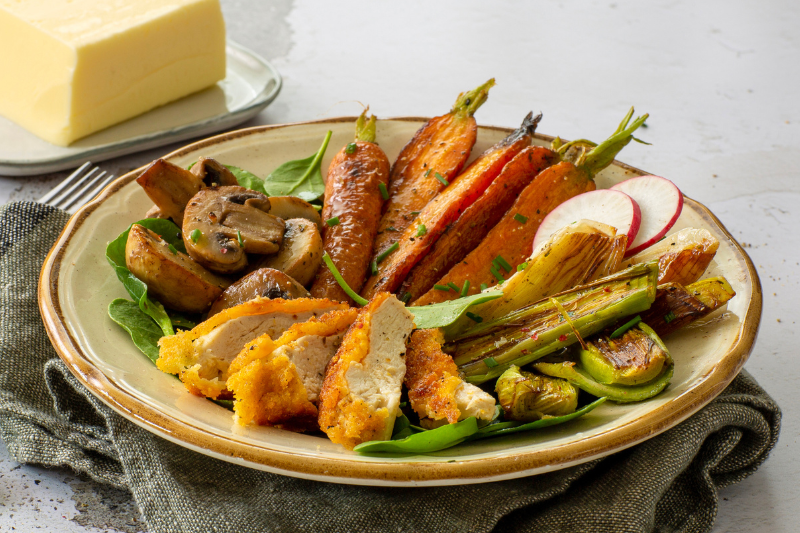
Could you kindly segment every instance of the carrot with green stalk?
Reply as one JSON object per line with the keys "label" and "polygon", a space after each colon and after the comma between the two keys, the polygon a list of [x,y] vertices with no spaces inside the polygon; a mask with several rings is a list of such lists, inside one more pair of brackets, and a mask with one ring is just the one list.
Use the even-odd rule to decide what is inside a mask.
{"label": "carrot with green stalk", "polygon": [[[476,294],[484,287],[494,286],[515,272],[517,267],[529,257],[533,240],[539,225],[548,213],[563,202],[575,196],[595,189],[594,176],[612,163],[616,155],[634,139],[633,134],[648,118],[648,114],[631,121],[634,110],[632,107],[613,135],[599,145],[583,139],[564,143],[558,137],[553,141],[552,148],[562,160],[543,171],[525,188],[497,225],[492,228],[480,244],[436,282],[435,287],[413,302],[415,306],[455,299],[461,295]],[[460,292],[439,290],[435,288],[449,286],[464,287],[469,282],[467,289]]]}
{"label": "carrot with green stalk", "polygon": [[[338,267],[346,283],[356,290],[360,289],[367,275],[372,254],[372,243],[376,235],[389,176],[389,162],[383,150],[375,143],[376,131],[376,119],[374,115],[367,119],[367,108],[356,121],[355,141],[346,145],[332,160],[327,176],[322,214],[323,224],[323,248]],[[326,298],[352,304],[353,300],[346,294],[329,269],[320,268],[310,292],[314,298]]]}
{"label": "carrot with green stalk", "polygon": [[487,99],[489,90],[495,83],[493,78],[471,91],[460,94],[450,112],[444,115],[432,118],[420,129],[402,150],[391,169],[388,192],[388,200],[384,208],[374,245],[373,260],[393,245],[425,206],[456,177],[464,166],[477,139],[477,125],[473,115]]}
{"label": "carrot with green stalk", "polygon": [[[483,153],[462,173],[455,178],[448,186],[423,208],[412,224],[408,226],[395,243],[376,259],[372,266],[372,275],[364,285],[361,295],[368,299],[382,291],[396,292],[412,268],[428,253],[432,246],[473,202],[481,195],[500,174],[512,159],[531,144],[533,134],[542,115],[534,116],[531,112],[525,118],[519,128]],[[405,294],[399,297],[406,299]]]}

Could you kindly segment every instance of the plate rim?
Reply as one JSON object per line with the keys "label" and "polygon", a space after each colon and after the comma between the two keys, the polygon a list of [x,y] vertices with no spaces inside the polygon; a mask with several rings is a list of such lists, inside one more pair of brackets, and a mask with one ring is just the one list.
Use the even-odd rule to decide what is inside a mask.
{"label": "plate rim", "polygon": [[[685,196],[685,201],[694,207],[707,222],[717,226],[733,245],[735,253],[743,259],[752,289],[752,295],[732,347],[697,384],[666,404],[657,407],[646,415],[588,438],[542,450],[523,452],[489,461],[481,458],[437,463],[382,461],[359,462],[292,453],[229,440],[201,427],[171,418],[123,389],[88,360],[66,326],[58,296],[58,285],[61,260],[74,233],[101,204],[137,177],[146,165],[120,177],[106,187],[99,196],[76,212],[68,221],[45,260],[41,270],[38,288],[39,307],[47,333],[57,353],[77,379],[104,403],[126,419],[151,432],[189,449],[240,465],[289,476],[337,483],[380,486],[430,486],[489,482],[515,478],[561,469],[620,451],[655,436],[685,420],[715,398],[733,379],[746,362],[756,340],[762,312],[762,294],[760,280],[750,257],[717,217],[703,204]],[[246,128],[216,135],[184,146],[164,156],[165,159],[178,157],[208,146],[267,131],[295,126],[356,121],[356,117],[345,116],[317,120]],[[388,121],[428,121],[426,117],[405,116],[382,119]],[[639,169],[615,160],[613,164],[638,175],[648,174]],[[510,133],[514,128],[480,125],[484,129]],[[553,137],[536,133],[535,138],[552,142]]]}
{"label": "plate rim", "polygon": [[[70,154],[36,159],[14,160],[0,159],[0,170],[3,175],[19,177],[55,172],[70,168],[76,163],[87,160],[92,160],[96,163],[104,160],[154,148],[167,144],[184,140],[200,134],[208,128],[216,124],[223,128],[237,125],[253,117],[277,98],[283,86],[283,79],[278,70],[268,61],[250,49],[232,40],[226,39],[226,57],[230,55],[229,49],[233,49],[236,53],[244,54],[261,65],[270,73],[271,79],[275,81],[275,86],[268,90],[269,84],[265,85],[252,99],[247,105],[231,112],[221,114],[194,122],[109,143]],[[160,106],[168,106],[178,100]]]}

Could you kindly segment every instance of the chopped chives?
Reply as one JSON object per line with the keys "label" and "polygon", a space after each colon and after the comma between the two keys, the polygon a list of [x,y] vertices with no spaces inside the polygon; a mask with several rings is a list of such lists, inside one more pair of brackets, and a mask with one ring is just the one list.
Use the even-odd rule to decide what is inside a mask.
{"label": "chopped chives", "polygon": [[362,306],[366,305],[368,301],[352,290],[343,278],[327,252],[324,252],[322,258],[324,262],[337,282],[347,295],[358,305]]}
{"label": "chopped chives", "polygon": [[638,314],[637,316],[624,324],[615,330],[611,333],[610,338],[616,338],[620,337],[627,331],[633,327],[641,321],[641,318]]}
{"label": "chopped chives", "polygon": [[411,293],[407,292],[405,293],[404,293],[401,299],[401,300],[404,304],[408,303],[411,297]]}
{"label": "chopped chives", "polygon": [[240,231],[238,229],[237,231],[237,241],[240,247],[244,248],[244,244],[242,236]]}
{"label": "chopped chives", "polygon": [[528,218],[518,213],[516,213],[513,218],[518,222],[522,224],[524,224],[527,222]]}
{"label": "chopped chives", "polygon": [[527,262],[524,262],[517,266],[516,270],[519,272],[519,271],[523,271],[528,266]]}
{"label": "chopped chives", "polygon": [[484,361],[487,367],[492,368],[496,367],[499,365],[496,360],[492,357],[487,357]]}
{"label": "chopped chives", "polygon": [[434,284],[434,289],[447,292],[451,290],[449,286],[444,285]]}
{"label": "chopped chives", "polygon": [[356,151],[357,145],[356,143],[350,143],[346,146],[345,150],[347,154],[352,154]]}
{"label": "chopped chives", "polygon": [[493,264],[491,268],[490,267],[490,271],[495,278],[501,283],[506,280],[504,278],[495,265]]}
{"label": "chopped chives", "polygon": [[387,200],[389,199],[389,195],[385,184],[381,182],[378,185],[381,196],[383,200]]}
{"label": "chopped chives", "polygon": [[464,314],[469,318],[477,323],[479,323],[483,321],[482,317],[471,312],[468,311]]}
{"label": "chopped chives", "polygon": [[457,293],[459,293],[461,289],[453,282],[448,282],[448,284],[447,285]]}
{"label": "chopped chives", "polygon": [[423,224],[419,224],[417,230],[417,236],[419,237],[423,236],[427,233],[427,229],[425,225]]}
{"label": "chopped chives", "polygon": [[371,273],[372,275],[376,275],[378,274],[378,270],[376,261],[374,260],[373,260],[370,265],[371,267]]}
{"label": "chopped chives", "polygon": [[424,174],[424,177],[428,177],[430,174],[432,170],[432,169],[429,168]]}
{"label": "chopped chives", "polygon": [[195,244],[196,244],[202,235],[202,231],[198,229],[194,229],[190,234],[189,236],[191,241]]}
{"label": "chopped chives", "polygon": [[449,186],[449,182],[439,173],[437,172],[434,174],[436,179],[445,186]]}
{"label": "chopped chives", "polygon": [[672,321],[676,318],[673,312],[671,310],[670,312],[666,314],[663,318],[666,323],[670,323]]}
{"label": "chopped chives", "polygon": [[470,287],[470,281],[466,279],[460,293],[460,297],[466,297]]}
{"label": "chopped chives", "polygon": [[174,255],[177,255],[178,252],[174,245],[170,244],[168,244],[168,248],[170,252]]}
{"label": "chopped chives", "polygon": [[326,223],[329,227],[337,226],[340,222],[338,215],[327,220]]}
{"label": "chopped chives", "polygon": [[489,286],[485,283],[481,283],[483,284],[480,284],[480,288],[481,292],[487,289],[488,287]]}
{"label": "chopped chives", "polygon": [[420,214],[420,211],[414,211],[410,212],[411,215],[415,216]]}
{"label": "chopped chives", "polygon": [[383,261],[386,257],[399,248],[399,243],[395,242],[388,248],[383,252],[377,256],[377,263],[379,263]]}
{"label": "chopped chives", "polygon": [[510,273],[512,269],[511,265],[501,256],[499,254],[494,260],[498,266],[502,267],[505,271]]}

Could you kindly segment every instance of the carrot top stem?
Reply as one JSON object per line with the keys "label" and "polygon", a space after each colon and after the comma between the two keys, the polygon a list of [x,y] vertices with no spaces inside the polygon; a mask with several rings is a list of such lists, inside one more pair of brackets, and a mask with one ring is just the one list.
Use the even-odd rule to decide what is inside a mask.
{"label": "carrot top stem", "polygon": [[495,81],[493,77],[483,84],[471,91],[465,93],[461,93],[457,99],[451,111],[452,114],[459,116],[472,116],[488,98],[489,89],[495,85]]}
{"label": "carrot top stem", "polygon": [[368,106],[358,118],[356,124],[356,129],[355,140],[360,141],[374,143],[376,136],[376,118],[373,114],[369,118],[365,117],[369,110]]}
{"label": "carrot top stem", "polygon": [[[629,111],[615,132],[607,139],[598,145],[595,146],[581,157],[577,164],[582,169],[591,177],[610,165],[616,156],[630,141],[634,139],[633,134],[646,120],[649,115],[647,114],[637,118],[632,122],[631,121],[635,108],[631,107]],[[567,143],[563,148],[571,143]]]}

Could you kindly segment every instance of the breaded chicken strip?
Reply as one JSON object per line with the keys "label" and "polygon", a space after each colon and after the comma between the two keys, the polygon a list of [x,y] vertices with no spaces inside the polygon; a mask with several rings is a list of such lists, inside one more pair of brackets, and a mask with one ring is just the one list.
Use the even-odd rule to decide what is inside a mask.
{"label": "breaded chicken strip", "polygon": [[495,398],[477,387],[462,380],[451,356],[443,352],[441,348],[445,337],[440,329],[415,330],[410,340],[406,357],[406,367],[405,384],[409,391],[409,404],[427,426],[430,420],[435,426],[437,421],[452,423],[474,416],[479,419],[490,420],[495,413]]}
{"label": "breaded chicken strip", "polygon": [[292,325],[277,341],[271,340],[266,334],[247,344],[230,366],[227,386],[234,394],[236,419],[239,424],[272,425],[294,430],[304,430],[317,429],[317,402],[326,366],[341,344],[345,332],[357,317],[358,309],[349,309],[327,313],[318,319],[312,318],[305,322]]}
{"label": "breaded chicken strip", "polygon": [[211,398],[231,398],[226,386],[229,365],[246,343],[264,334],[276,339],[294,323],[306,321],[313,316],[319,316],[329,311],[347,309],[348,305],[323,299],[300,298],[292,300],[258,298],[222,311],[188,331],[182,331],[159,341],[159,358],[156,363],[159,369],[165,372],[178,375],[188,390],[194,394]]}
{"label": "breaded chicken strip", "polygon": [[341,346],[328,366],[320,395],[319,414],[319,425],[332,441],[351,449],[363,442],[389,439],[398,413],[403,378],[406,370],[404,355],[406,351],[406,342],[414,327],[414,317],[395,296],[385,292],[378,294],[360,311],[356,320],[347,332]]}

